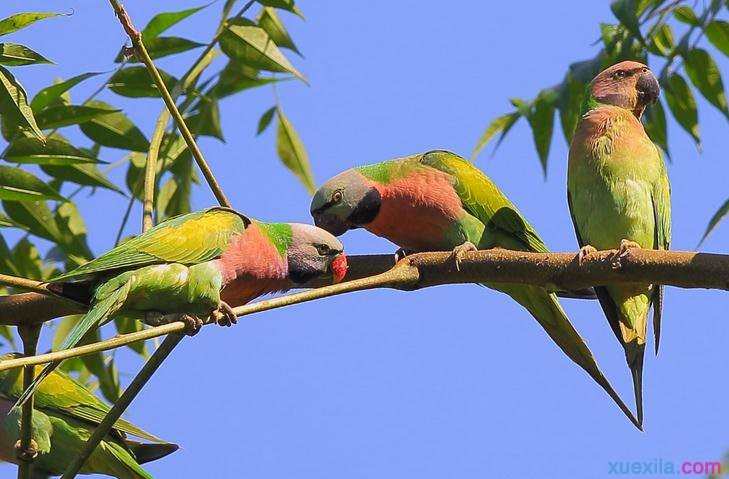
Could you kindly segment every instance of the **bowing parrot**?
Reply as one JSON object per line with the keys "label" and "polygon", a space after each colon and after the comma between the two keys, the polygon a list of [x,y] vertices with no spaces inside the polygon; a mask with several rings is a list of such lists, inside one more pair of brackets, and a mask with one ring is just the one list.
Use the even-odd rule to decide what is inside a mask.
{"label": "bowing parrot", "polygon": [[[669,249],[671,234],[670,184],[660,150],[649,138],[640,120],[645,108],[659,98],[659,83],[649,68],[639,62],[625,61],[608,68],[597,75],[589,86],[589,94],[570,146],[567,183],[568,203],[580,248],[580,260],[596,248],[601,250],[619,248],[621,257],[632,247],[665,250]],[[642,375],[648,312],[652,304],[656,355],[659,347],[663,288],[658,285],[613,285],[594,288],[611,328],[624,348],[627,362],[632,374],[638,420],[642,423],[643,414],[642,393]]]}
{"label": "bowing parrot", "polygon": [[[457,267],[459,257],[465,250],[496,248],[540,252],[549,251],[534,229],[488,177],[463,158],[446,151],[432,151],[425,153],[347,170],[328,181],[316,193],[310,205],[315,224],[339,236],[348,230],[362,227],[374,234],[388,239],[405,250],[416,251],[453,250]],[[600,370],[590,350],[570,322],[555,296],[541,287],[519,284],[485,284],[491,288],[506,293],[530,312],[564,353],[587,372],[607,393],[634,424],[639,426],[635,418]]]}
{"label": "bowing parrot", "polygon": [[[261,295],[290,288],[292,283],[302,284],[316,277],[331,274],[335,282],[340,281],[346,273],[347,265],[341,242],[324,230],[311,225],[292,223],[267,223],[256,221],[228,208],[216,207],[168,219],[146,232],[121,244],[99,257],[69,272],[57,277],[47,285],[52,292],[91,306],[90,310],[73,328],[60,346],[61,350],[73,347],[90,330],[106,323],[118,313],[156,325],[165,320],[165,314],[176,313],[187,323],[192,334],[198,329],[204,316],[213,315],[219,324],[228,326],[237,321],[231,306],[244,304]],[[22,404],[37,386],[59,363],[48,364],[19,399],[17,405]]]}
{"label": "bowing parrot", "polygon": [[[54,371],[38,388],[35,395],[32,429],[32,445],[37,454],[33,460],[33,473],[52,477],[62,474],[73,458],[78,455],[87,440],[110,409],[108,405],[100,400],[67,374],[60,371]],[[165,442],[123,419],[119,419],[110,432],[95,449],[81,470],[82,474],[98,473],[113,476],[120,479],[152,479],[140,465],[163,457],[177,450],[178,445]],[[0,460],[18,464],[16,445],[19,445],[21,410],[12,408],[13,404],[23,391],[22,368],[0,371]],[[126,439],[128,434],[153,443],[140,443]],[[0,359],[10,359],[22,356],[16,353],[4,354]],[[41,365],[35,369],[40,372]]]}

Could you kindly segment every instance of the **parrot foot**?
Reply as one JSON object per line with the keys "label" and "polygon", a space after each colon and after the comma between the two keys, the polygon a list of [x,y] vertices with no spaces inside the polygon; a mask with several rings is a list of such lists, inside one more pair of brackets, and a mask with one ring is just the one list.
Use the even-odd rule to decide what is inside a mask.
{"label": "parrot foot", "polygon": [[229,327],[233,324],[237,324],[237,316],[233,310],[233,308],[225,302],[221,301],[219,308],[215,310],[211,313],[211,317],[218,325],[222,326]]}
{"label": "parrot foot", "polygon": [[161,325],[179,321],[184,323],[185,325],[184,333],[190,336],[194,336],[201,328],[203,324],[202,320],[196,316],[182,313],[178,314],[166,314],[154,311],[147,311],[144,315],[144,323],[150,326],[159,326]]}
{"label": "parrot foot", "polygon": [[467,241],[462,244],[454,248],[452,252],[451,257],[453,259],[457,271],[460,271],[460,264],[462,260],[465,253],[479,250],[473,243]]}
{"label": "parrot foot", "polygon": [[641,247],[638,243],[627,239],[622,239],[618,250],[616,254],[614,254],[611,261],[611,265],[613,269],[620,269],[622,266],[622,260],[628,256],[631,248],[632,249],[636,248],[640,249]]}
{"label": "parrot foot", "polygon": [[405,257],[414,253],[414,251],[412,250],[407,249],[403,248],[399,248],[394,254],[395,259],[396,263],[400,261],[405,258]]}
{"label": "parrot foot", "polygon": [[597,252],[596,248],[590,245],[586,245],[582,247],[581,247],[579,251],[577,257],[578,263],[581,267],[586,257]]}
{"label": "parrot foot", "polygon": [[194,315],[184,314],[179,314],[175,320],[183,322],[185,325],[184,333],[189,336],[193,336],[197,334],[200,330],[204,324],[203,320],[198,317]]}
{"label": "parrot foot", "polygon": [[38,454],[38,446],[36,442],[31,438],[28,448],[24,450],[21,449],[21,441],[19,440],[15,443],[14,447],[16,451],[16,457],[20,460],[24,462],[28,462],[33,460]]}

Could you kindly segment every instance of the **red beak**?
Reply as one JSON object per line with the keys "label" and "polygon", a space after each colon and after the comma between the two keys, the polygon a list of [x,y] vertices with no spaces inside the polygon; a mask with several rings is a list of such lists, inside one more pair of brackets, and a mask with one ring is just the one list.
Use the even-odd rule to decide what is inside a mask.
{"label": "red beak", "polygon": [[332,272],[333,278],[334,283],[339,283],[345,277],[348,268],[346,255],[342,253],[334,258],[331,263],[330,268]]}

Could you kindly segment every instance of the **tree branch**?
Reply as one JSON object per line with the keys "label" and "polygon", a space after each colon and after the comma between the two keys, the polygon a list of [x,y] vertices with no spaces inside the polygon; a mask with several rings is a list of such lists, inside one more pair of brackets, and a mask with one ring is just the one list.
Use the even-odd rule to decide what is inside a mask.
{"label": "tree branch", "polygon": [[[345,282],[241,306],[233,309],[238,317],[341,294],[378,288],[390,288],[407,291],[438,285],[472,283],[497,283],[502,282],[538,285],[554,290],[573,290],[590,286],[633,283],[670,285],[685,288],[700,288],[729,290],[729,255],[703,253],[631,249],[623,258],[617,258],[617,250],[601,251],[586,257],[582,264],[578,264],[575,253],[534,253],[497,249],[466,253],[460,264],[460,271],[456,269],[450,252],[422,253],[409,256],[385,272],[368,276],[381,268],[392,265],[394,255],[355,256]],[[182,331],[186,327],[181,321],[115,337],[108,340],[71,349],[27,358],[18,358],[0,362],[0,371],[23,366],[40,364],[117,348],[135,342]],[[353,279],[361,274],[366,277]]]}

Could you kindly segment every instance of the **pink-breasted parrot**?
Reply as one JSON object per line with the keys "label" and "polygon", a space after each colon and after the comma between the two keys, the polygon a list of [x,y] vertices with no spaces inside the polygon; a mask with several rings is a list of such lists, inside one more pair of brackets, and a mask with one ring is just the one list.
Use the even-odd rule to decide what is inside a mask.
{"label": "pink-breasted parrot", "polygon": [[[59,348],[63,350],[75,346],[87,332],[108,322],[117,314],[137,318],[149,323],[160,323],[166,314],[179,313],[190,325],[191,332],[195,332],[204,316],[215,315],[219,324],[228,326],[237,320],[231,306],[241,305],[261,295],[287,289],[293,284],[302,284],[316,277],[331,274],[335,282],[340,281],[346,273],[347,265],[341,242],[323,229],[310,225],[294,223],[266,223],[253,220],[231,209],[216,207],[168,219],[146,232],[121,244],[99,257],[54,279],[48,286],[51,291],[91,306],[90,310],[72,329]],[[47,374],[60,363],[55,362],[47,365],[17,402],[21,405]]]}
{"label": "pink-breasted parrot", "polygon": [[[54,370],[39,387],[34,396],[34,409],[31,436],[33,449],[38,453],[33,460],[33,473],[38,476],[54,476],[62,474],[75,456],[79,453],[96,427],[110,410],[110,406],[100,400],[80,384],[64,372]],[[153,479],[140,465],[163,457],[177,450],[178,446],[160,439],[123,419],[118,419],[110,432],[95,449],[81,470],[82,474],[105,474],[121,479]],[[0,460],[18,464],[16,445],[19,445],[21,411],[11,407],[23,391],[22,368],[0,371]],[[4,354],[0,359],[12,359],[22,356],[16,353]],[[127,435],[135,436],[151,443],[141,443],[128,439]],[[41,365],[35,369],[40,372]]]}
{"label": "pink-breasted parrot", "polygon": [[[596,76],[589,86],[589,95],[583,109],[584,113],[578,125],[570,146],[567,184],[568,202],[578,241],[581,247],[580,260],[596,248],[601,250],[619,248],[621,256],[631,247],[665,250],[669,249],[671,237],[671,215],[670,184],[660,150],[649,138],[640,120],[645,108],[659,98],[659,83],[649,68],[639,62],[625,61],[608,68]],[[652,304],[656,354],[659,346],[663,288],[658,285],[613,285],[596,287],[595,291],[611,328],[624,348],[627,362],[632,374],[638,421],[643,420],[642,375],[648,312]]]}
{"label": "pink-breasted parrot", "polygon": [[[549,251],[535,230],[489,178],[463,158],[446,151],[432,151],[425,153],[348,170],[327,181],[316,193],[310,206],[316,224],[338,236],[350,229],[364,228],[374,234],[388,239],[405,250],[415,251],[454,250],[455,259],[467,249],[485,249],[498,247],[507,249],[538,252]],[[507,294],[528,310],[565,354],[587,372],[607,393],[634,424],[639,426],[635,418],[600,370],[590,350],[570,322],[555,295],[540,287],[521,284],[489,284],[484,285]]]}

